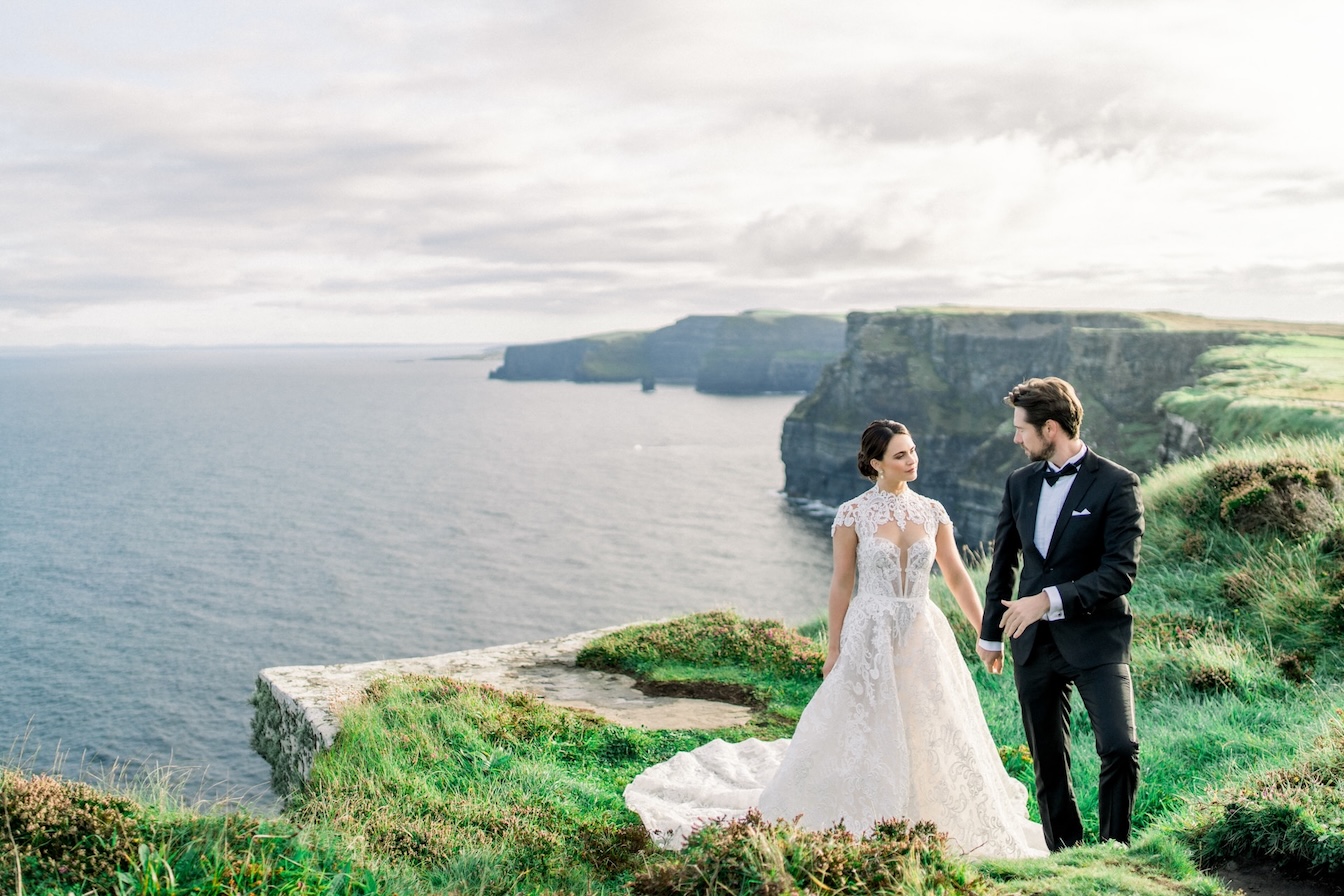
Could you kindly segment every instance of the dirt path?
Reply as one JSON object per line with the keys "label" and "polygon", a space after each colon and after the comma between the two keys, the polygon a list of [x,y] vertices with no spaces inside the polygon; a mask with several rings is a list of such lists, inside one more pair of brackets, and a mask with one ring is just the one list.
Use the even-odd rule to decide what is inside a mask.
{"label": "dirt path", "polygon": [[1212,874],[1232,890],[1239,890],[1249,896],[1341,896],[1344,892],[1344,886],[1331,887],[1318,882],[1297,880],[1286,876],[1271,865],[1265,864],[1254,864],[1240,865],[1235,862],[1231,862],[1216,871]]}

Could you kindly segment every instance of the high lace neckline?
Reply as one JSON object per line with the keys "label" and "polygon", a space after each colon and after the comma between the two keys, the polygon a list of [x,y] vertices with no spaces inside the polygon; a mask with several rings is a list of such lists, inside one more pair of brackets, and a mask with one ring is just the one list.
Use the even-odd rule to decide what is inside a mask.
{"label": "high lace neckline", "polygon": [[899,492],[894,492],[884,489],[879,486],[875,485],[874,490],[880,497],[883,496],[888,499],[895,500],[900,500],[915,496],[915,492],[907,486]]}

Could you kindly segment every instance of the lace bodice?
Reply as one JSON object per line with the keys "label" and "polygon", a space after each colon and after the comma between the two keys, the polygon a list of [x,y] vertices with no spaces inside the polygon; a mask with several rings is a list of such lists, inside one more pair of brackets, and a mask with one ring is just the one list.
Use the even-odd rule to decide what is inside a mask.
{"label": "lace bodice", "polygon": [[917,494],[907,488],[897,495],[875,487],[840,507],[832,527],[832,534],[841,526],[853,527],[858,537],[856,565],[858,585],[856,597],[913,601],[927,598],[929,577],[936,551],[935,538],[939,525],[951,522],[941,503]]}

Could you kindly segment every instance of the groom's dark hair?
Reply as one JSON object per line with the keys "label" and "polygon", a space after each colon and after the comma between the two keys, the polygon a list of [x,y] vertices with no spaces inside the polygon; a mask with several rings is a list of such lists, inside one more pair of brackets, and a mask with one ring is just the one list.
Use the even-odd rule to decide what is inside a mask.
{"label": "groom's dark hair", "polygon": [[856,460],[857,466],[861,475],[870,480],[877,478],[870,461],[882,459],[892,438],[897,435],[909,435],[908,429],[901,423],[887,419],[872,421],[866,428],[861,438],[861,445]]}
{"label": "groom's dark hair", "polygon": [[1077,438],[1081,430],[1083,407],[1072,385],[1059,377],[1030,378],[1015,386],[1004,399],[1006,405],[1024,410],[1027,423],[1039,431],[1048,420],[1055,420],[1071,440]]}

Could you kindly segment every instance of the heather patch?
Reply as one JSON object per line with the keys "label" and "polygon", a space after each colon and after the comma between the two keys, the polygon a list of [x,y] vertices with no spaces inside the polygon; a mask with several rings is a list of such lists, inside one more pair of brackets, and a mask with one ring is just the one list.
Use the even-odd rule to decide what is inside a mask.
{"label": "heather patch", "polygon": [[744,818],[724,824],[708,825],[694,832],[681,852],[658,859],[631,879],[630,892],[639,896],[785,896],[808,893],[856,894],[992,894],[999,890],[980,875],[965,861],[949,853],[945,837],[929,823],[910,824],[902,820],[881,823],[863,839],[839,826],[816,832],[806,831],[789,822],[767,822],[755,811]]}
{"label": "heather patch", "polygon": [[105,887],[111,884],[118,869],[129,865],[138,848],[136,806],[128,800],[103,792],[81,782],[68,781],[47,775],[26,777],[10,770],[0,772],[0,843],[5,843],[8,859],[0,869],[0,882],[9,882],[14,893],[21,889],[23,879],[88,881]]}
{"label": "heather patch", "polygon": [[1300,538],[1310,533],[1324,531],[1338,520],[1334,505],[1342,495],[1339,477],[1332,470],[1316,468],[1304,461],[1293,458],[1278,458],[1257,464],[1242,460],[1229,460],[1216,465],[1208,476],[1208,482],[1219,498],[1219,520],[1241,532],[1278,532],[1293,538]]}

